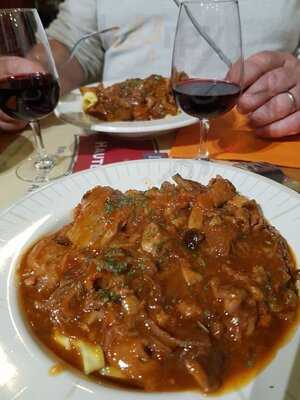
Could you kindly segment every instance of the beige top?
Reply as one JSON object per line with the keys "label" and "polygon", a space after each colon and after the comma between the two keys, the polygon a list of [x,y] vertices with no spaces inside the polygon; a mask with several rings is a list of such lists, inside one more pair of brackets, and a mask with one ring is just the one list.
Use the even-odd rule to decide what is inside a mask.
{"label": "beige top", "polygon": [[[173,0],[124,0],[120,1],[110,0],[66,0],[60,7],[60,11],[57,18],[48,29],[48,34],[70,47],[83,35],[89,32],[114,26],[119,26],[120,30],[102,35],[101,40],[95,37],[82,45],[76,56],[85,70],[87,81],[107,80],[121,80],[131,77],[144,77],[154,72],[166,76],[170,75],[172,49],[177,17],[178,9]],[[245,56],[264,50],[278,50],[296,53],[299,45],[300,33],[300,0],[239,0]]]}

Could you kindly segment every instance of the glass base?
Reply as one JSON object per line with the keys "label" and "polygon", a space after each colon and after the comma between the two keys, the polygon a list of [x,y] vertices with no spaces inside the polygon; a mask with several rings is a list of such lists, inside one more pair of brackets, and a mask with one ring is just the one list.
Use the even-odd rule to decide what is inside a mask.
{"label": "glass base", "polygon": [[34,163],[35,168],[39,171],[50,172],[50,171],[56,164],[56,160],[54,156],[47,156],[49,155],[43,157],[43,158],[36,161]]}
{"label": "glass base", "polygon": [[35,158],[30,158],[23,162],[16,170],[16,175],[22,180],[27,182],[38,183],[36,184],[46,183],[64,176],[69,174],[70,170],[66,167],[65,162],[65,158],[61,157],[53,156],[45,156],[43,159],[39,160]]}
{"label": "glass base", "polygon": [[207,150],[206,152],[200,153],[199,153],[192,159],[196,160],[209,161],[209,153]]}

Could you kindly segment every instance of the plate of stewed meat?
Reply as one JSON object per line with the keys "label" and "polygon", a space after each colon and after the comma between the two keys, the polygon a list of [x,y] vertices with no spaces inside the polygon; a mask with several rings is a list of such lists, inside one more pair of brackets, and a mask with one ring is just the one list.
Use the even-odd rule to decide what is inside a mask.
{"label": "plate of stewed meat", "polygon": [[[10,399],[23,389],[23,399],[31,399],[40,394],[45,398],[80,399],[90,398],[117,399],[198,399],[208,395],[225,399],[281,399],[286,390],[300,338],[298,326],[299,306],[297,251],[299,247],[300,200],[297,194],[267,179],[245,171],[208,162],[180,160],[144,160],[112,165],[79,173],[56,182],[26,197],[0,215],[1,275],[0,293],[2,328],[0,333],[5,383],[0,389],[1,399]],[[34,371],[38,371],[38,381],[34,377]]]}
{"label": "plate of stewed meat", "polygon": [[70,123],[95,132],[102,132],[116,136],[121,136],[125,138],[142,138],[160,135],[182,127],[196,123],[197,119],[189,116],[180,110],[176,104],[171,88],[170,79],[156,74],[143,78],[133,78],[124,80],[120,82],[104,82],[93,84],[74,90],[62,97],[55,111],[58,117]]}

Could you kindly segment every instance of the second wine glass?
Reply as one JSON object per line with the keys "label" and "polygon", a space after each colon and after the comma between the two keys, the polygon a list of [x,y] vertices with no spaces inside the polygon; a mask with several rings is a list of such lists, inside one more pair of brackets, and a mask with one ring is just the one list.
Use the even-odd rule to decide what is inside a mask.
{"label": "second wine glass", "polygon": [[171,78],[173,92],[178,105],[183,111],[192,116],[199,118],[200,124],[199,150],[196,159],[208,159],[207,136],[209,132],[209,120],[227,112],[234,107],[242,90],[243,72],[244,68],[239,8],[237,0],[200,0],[198,1],[183,1],[180,7],[174,44],[172,64],[172,74]]}

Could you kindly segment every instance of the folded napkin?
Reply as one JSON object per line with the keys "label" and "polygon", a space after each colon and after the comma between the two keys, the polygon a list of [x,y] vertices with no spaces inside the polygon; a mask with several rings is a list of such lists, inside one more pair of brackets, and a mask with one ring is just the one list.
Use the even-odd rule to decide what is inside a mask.
{"label": "folded napkin", "polygon": [[[300,135],[279,139],[262,139],[255,136],[247,123],[247,118],[234,109],[223,116],[211,121],[210,131],[207,144],[211,158],[215,159],[230,160],[236,160],[258,162],[266,162],[280,166],[300,168]],[[174,144],[171,149],[170,156],[176,158],[194,158],[197,154],[199,139],[199,125],[196,124],[191,126],[180,129],[178,133]]]}

